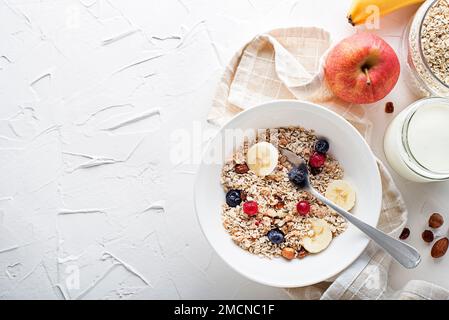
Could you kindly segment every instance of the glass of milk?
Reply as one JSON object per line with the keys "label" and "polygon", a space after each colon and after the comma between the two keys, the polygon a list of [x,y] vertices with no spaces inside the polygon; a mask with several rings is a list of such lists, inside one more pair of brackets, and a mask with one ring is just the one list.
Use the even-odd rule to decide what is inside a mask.
{"label": "glass of milk", "polygon": [[400,175],[409,180],[419,182],[427,182],[449,180],[449,99],[441,98],[428,98],[417,101],[401,112],[392,122],[386,132],[384,140],[384,149],[387,160],[393,169]]}

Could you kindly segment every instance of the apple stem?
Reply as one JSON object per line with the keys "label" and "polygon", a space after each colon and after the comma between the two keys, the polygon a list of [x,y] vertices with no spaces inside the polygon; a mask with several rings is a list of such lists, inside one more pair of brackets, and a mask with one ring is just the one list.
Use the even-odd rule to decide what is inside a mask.
{"label": "apple stem", "polygon": [[364,70],[363,70],[367,78],[367,85],[369,86],[371,85],[371,81],[368,68],[364,68]]}

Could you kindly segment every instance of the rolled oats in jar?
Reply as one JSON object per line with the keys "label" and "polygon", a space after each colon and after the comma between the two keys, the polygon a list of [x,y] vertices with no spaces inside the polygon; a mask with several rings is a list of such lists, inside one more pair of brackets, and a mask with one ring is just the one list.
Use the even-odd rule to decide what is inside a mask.
{"label": "rolled oats in jar", "polygon": [[403,58],[406,62],[405,68],[409,77],[407,82],[418,95],[427,96],[432,96],[449,97],[449,0],[427,0],[420,8],[412,20],[403,37],[402,54]]}

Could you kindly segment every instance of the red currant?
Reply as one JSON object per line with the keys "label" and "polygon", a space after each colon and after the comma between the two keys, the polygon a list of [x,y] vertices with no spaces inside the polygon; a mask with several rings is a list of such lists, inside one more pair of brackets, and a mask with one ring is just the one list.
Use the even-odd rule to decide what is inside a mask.
{"label": "red currant", "polygon": [[309,202],[307,201],[301,201],[296,204],[297,211],[301,216],[305,216],[309,214],[310,212],[311,207]]}
{"label": "red currant", "polygon": [[323,154],[316,152],[310,156],[309,163],[312,168],[319,168],[323,166],[326,160],[326,156]]}
{"label": "red currant", "polygon": [[248,201],[243,204],[243,212],[248,215],[251,216],[253,216],[257,214],[258,212],[258,206],[257,202],[253,201]]}

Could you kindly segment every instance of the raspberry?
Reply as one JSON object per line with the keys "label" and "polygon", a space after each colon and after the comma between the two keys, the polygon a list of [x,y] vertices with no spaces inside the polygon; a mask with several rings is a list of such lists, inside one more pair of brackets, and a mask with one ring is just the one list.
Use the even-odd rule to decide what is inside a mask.
{"label": "raspberry", "polygon": [[297,211],[301,216],[305,216],[309,214],[310,210],[310,203],[307,201],[301,201],[296,205]]}
{"label": "raspberry", "polygon": [[243,204],[243,212],[248,215],[251,216],[253,216],[257,214],[258,212],[258,206],[257,202],[253,201],[248,201]]}
{"label": "raspberry", "polygon": [[309,163],[312,168],[319,168],[323,166],[326,160],[326,156],[323,154],[316,152],[312,154],[309,160]]}

